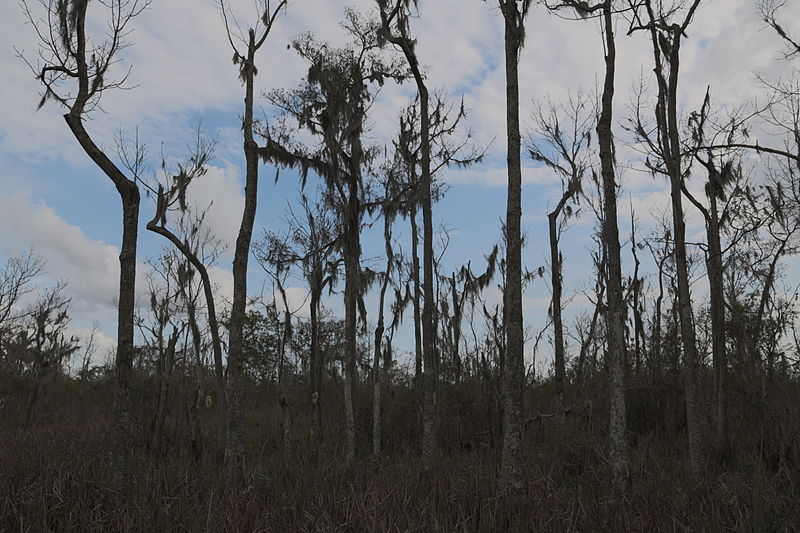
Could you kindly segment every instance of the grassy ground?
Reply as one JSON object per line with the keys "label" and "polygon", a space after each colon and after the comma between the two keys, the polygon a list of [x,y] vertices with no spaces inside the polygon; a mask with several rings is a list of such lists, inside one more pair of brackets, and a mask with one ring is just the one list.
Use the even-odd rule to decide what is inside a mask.
{"label": "grassy ground", "polygon": [[[627,494],[616,493],[607,482],[603,448],[602,413],[594,420],[573,416],[561,424],[551,420],[532,422],[528,429],[528,494],[522,505],[515,507],[495,495],[500,446],[492,446],[491,402],[470,398],[467,389],[442,394],[439,468],[429,474],[422,471],[417,456],[413,392],[396,391],[388,397],[385,419],[385,452],[380,460],[368,456],[369,398],[366,388],[359,391],[360,449],[364,451],[353,480],[346,479],[341,467],[341,436],[336,415],[339,411],[334,388],[325,411],[324,464],[314,471],[307,462],[307,424],[299,390],[295,399],[297,460],[292,473],[284,470],[274,391],[253,388],[248,395],[248,478],[245,486],[229,491],[208,452],[199,463],[191,459],[180,415],[170,418],[164,446],[157,454],[145,451],[148,402],[138,404],[142,429],[141,442],[133,442],[135,474],[126,493],[114,492],[109,482],[109,386],[60,382],[40,404],[35,425],[22,428],[24,385],[8,381],[5,385],[6,402],[0,415],[0,531],[660,531],[794,531],[800,523],[800,475],[786,460],[776,469],[743,446],[734,447],[734,455],[725,469],[709,463],[709,477],[698,486],[686,477],[684,437],[679,431],[673,439],[656,430],[631,434],[633,478]],[[213,446],[213,412],[203,412],[206,448]]]}

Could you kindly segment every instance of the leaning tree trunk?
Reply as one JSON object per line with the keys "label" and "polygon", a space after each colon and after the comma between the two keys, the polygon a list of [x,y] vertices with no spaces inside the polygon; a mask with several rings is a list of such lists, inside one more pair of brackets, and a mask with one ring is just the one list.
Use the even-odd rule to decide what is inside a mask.
{"label": "leaning tree trunk", "polygon": [[[86,101],[83,86],[80,95],[70,112],[64,118],[78,142],[90,158],[113,182],[120,196],[123,210],[123,229],[121,249],[119,257],[120,267],[116,364],[116,384],[113,403],[114,422],[114,450],[112,454],[112,475],[115,486],[122,487],[130,477],[130,444],[133,430],[132,423],[131,377],[134,348],[135,285],[140,192],[136,183],[128,179],[93,141],[84,126],[81,114]],[[85,58],[85,40],[79,38],[79,55]],[[78,19],[82,28],[84,12]],[[79,68],[83,70],[87,68],[84,60]]]}
{"label": "leaning tree trunk", "polygon": [[615,84],[616,53],[611,0],[606,0],[603,9],[603,29],[605,37],[605,72],[600,115],[597,126],[603,188],[603,218],[602,233],[606,253],[607,277],[607,299],[608,309],[606,313],[608,354],[611,378],[610,401],[610,460],[614,484],[620,489],[625,489],[629,482],[629,457],[626,422],[626,406],[624,393],[625,329],[625,309],[622,286],[621,257],[617,211],[617,189],[615,172],[614,145],[612,127]]}
{"label": "leaning tree trunk", "polygon": [[521,141],[519,119],[519,93],[518,70],[519,53],[522,43],[522,15],[518,10],[516,2],[505,0],[500,3],[504,18],[506,89],[508,188],[506,223],[506,286],[504,292],[504,326],[506,338],[506,351],[503,369],[503,440],[501,488],[507,495],[520,496],[525,492],[523,430],[524,347],[522,301],[521,228]]}
{"label": "leaning tree trunk", "polygon": [[[148,230],[163,236],[173,244],[200,276],[206,304],[208,325],[211,334],[217,392],[216,401],[217,441],[217,463],[223,465],[225,458],[227,430],[227,395],[225,389],[225,380],[222,353],[222,344],[219,332],[219,322],[217,316],[212,284],[206,267],[186,240],[182,240],[158,221],[164,221],[165,212],[157,212],[147,225]],[[195,303],[190,301],[184,287],[182,291],[187,304],[189,322],[193,337],[195,350],[199,366],[200,348],[200,331],[197,323]]]}

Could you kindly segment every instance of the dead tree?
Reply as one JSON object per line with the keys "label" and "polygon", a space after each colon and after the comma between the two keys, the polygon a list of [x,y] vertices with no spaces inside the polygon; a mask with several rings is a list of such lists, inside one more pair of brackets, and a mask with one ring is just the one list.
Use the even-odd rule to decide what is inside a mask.
{"label": "dead tree", "polygon": [[108,156],[85,127],[84,119],[99,107],[101,98],[106,91],[125,87],[127,72],[120,80],[114,80],[109,70],[119,59],[118,54],[127,44],[125,39],[129,32],[131,21],[149,5],[149,0],[114,0],[93,5],[98,9],[107,9],[109,28],[95,39],[88,35],[86,22],[89,0],[47,0],[42,2],[45,12],[43,16],[33,12],[29,0],[22,0],[21,4],[27,19],[39,38],[38,59],[29,63],[43,89],[39,108],[52,99],[68,110],[63,118],[82,149],[112,182],[120,196],[122,207],[122,242],[120,254],[120,271],[116,365],[117,379],[114,403],[114,433],[115,447],[112,453],[112,471],[115,484],[121,487],[129,477],[129,456],[133,422],[131,411],[131,375],[134,347],[134,319],[137,240],[140,194],[135,178],[127,176]]}
{"label": "dead tree", "polygon": [[697,480],[703,477],[704,465],[700,421],[696,391],[696,370],[698,359],[696,336],[693,320],[687,260],[686,232],[682,199],[684,183],[691,169],[691,158],[687,162],[683,156],[677,104],[681,45],[701,0],[693,0],[685,6],[682,2],[676,9],[669,9],[650,0],[643,0],[634,10],[629,34],[640,30],[646,31],[651,40],[657,86],[657,103],[654,108],[655,120],[655,131],[646,129],[641,121],[637,120],[636,134],[640,141],[644,142],[655,158],[645,162],[650,170],[669,179],[672,211],[675,265],[676,269],[681,336],[684,358],[685,386],[687,424],[689,440],[689,457],[692,476]]}
{"label": "dead tree", "polygon": [[368,203],[365,196],[368,166],[377,154],[377,150],[364,144],[367,114],[375,95],[375,87],[388,79],[402,79],[403,72],[399,65],[382,57],[377,22],[361,19],[355,12],[348,10],[345,26],[355,38],[355,44],[347,48],[337,49],[316,41],[312,36],[306,35],[294,41],[293,47],[309,64],[308,76],[301,88],[291,91],[275,91],[268,96],[288,116],[298,120],[301,127],[320,139],[321,145],[316,148],[309,148],[294,142],[286,130],[267,128],[261,133],[267,140],[265,148],[259,150],[261,157],[279,166],[300,167],[304,184],[310,170],[321,177],[325,185],[327,196],[338,213],[341,232],[339,243],[345,267],[344,303],[345,307],[345,425],[346,441],[345,468],[352,476],[355,464],[356,427],[353,400],[356,370],[358,300],[361,292],[360,237],[363,215]]}
{"label": "dead tree", "polygon": [[785,26],[786,22],[780,18],[780,10],[787,4],[787,0],[757,0],[757,6],[761,19],[777,33],[783,40],[786,45],[786,51],[784,54],[787,59],[792,59],[800,55],[800,42]]}
{"label": "dead tree", "polygon": [[605,265],[607,269],[607,309],[606,316],[607,340],[611,380],[610,401],[610,456],[612,475],[616,486],[623,490],[629,483],[629,455],[627,439],[626,412],[624,389],[625,336],[626,310],[622,286],[621,255],[617,209],[617,171],[613,129],[613,111],[616,76],[616,47],[614,19],[620,8],[614,0],[605,0],[592,4],[576,0],[565,0],[548,6],[552,9],[568,8],[573,10],[579,18],[598,18],[600,22],[604,48],[604,75],[599,114],[596,127],[598,141],[603,204],[602,211],[602,239],[605,249]]}
{"label": "dead tree", "polygon": [[558,175],[562,184],[562,196],[548,216],[551,272],[552,301],[550,308],[553,324],[556,407],[556,414],[562,418],[564,409],[565,361],[564,327],[562,318],[563,258],[559,248],[560,236],[569,218],[575,214],[570,202],[576,203],[581,192],[583,178],[590,166],[589,153],[591,141],[591,130],[594,126],[594,109],[588,107],[582,92],[578,92],[575,97],[571,97],[567,103],[558,106],[549,101],[547,108],[537,105],[533,116],[534,128],[529,134],[527,145],[529,155],[535,161],[544,163]]}
{"label": "dead tree", "polygon": [[[153,194],[155,205],[154,215],[147,225],[148,230],[164,237],[182,256],[187,263],[179,274],[175,274],[178,285],[187,306],[189,325],[194,339],[195,355],[199,357],[200,343],[200,333],[197,318],[196,302],[189,298],[185,284],[191,282],[192,271],[199,274],[206,305],[206,312],[212,341],[215,375],[218,389],[216,406],[217,414],[217,460],[221,465],[226,447],[226,423],[227,405],[221,340],[213,288],[207,269],[220,255],[220,247],[204,227],[205,212],[194,214],[193,209],[187,202],[187,191],[193,181],[202,177],[207,172],[207,165],[214,151],[215,141],[206,140],[198,128],[195,145],[186,162],[179,163],[172,169],[163,154],[160,167],[164,175],[156,178],[156,184],[151,184],[142,178],[147,171],[147,149],[136,140],[131,146],[120,139],[118,143],[118,151],[124,164]],[[169,227],[170,217],[178,213],[178,227],[174,229]]]}
{"label": "dead tree", "polygon": [[233,63],[238,66],[240,79],[245,89],[244,108],[242,120],[243,148],[246,164],[244,209],[234,251],[233,268],[233,299],[228,323],[229,339],[228,362],[228,418],[226,462],[231,481],[242,480],[245,470],[245,451],[244,447],[242,403],[243,385],[243,332],[247,300],[247,275],[250,247],[257,206],[259,169],[259,148],[255,140],[254,103],[255,92],[254,81],[257,71],[255,62],[257,53],[264,45],[278,15],[287,5],[287,0],[272,1],[268,0],[257,0],[256,5],[259,12],[259,19],[255,26],[248,29],[246,34],[235,34],[234,26],[239,29],[238,24],[230,25],[228,17],[231,10],[225,0],[218,0],[222,14],[229,43],[234,52]]}

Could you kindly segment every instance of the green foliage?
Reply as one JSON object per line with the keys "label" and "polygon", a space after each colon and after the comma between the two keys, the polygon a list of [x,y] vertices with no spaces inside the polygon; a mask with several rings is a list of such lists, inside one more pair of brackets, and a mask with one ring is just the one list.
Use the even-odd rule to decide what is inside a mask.
{"label": "green foliage", "polygon": [[268,307],[266,314],[256,311],[249,311],[245,318],[243,330],[243,363],[245,371],[254,379],[258,381],[271,381],[276,379],[281,357],[280,349],[284,326],[274,307]]}

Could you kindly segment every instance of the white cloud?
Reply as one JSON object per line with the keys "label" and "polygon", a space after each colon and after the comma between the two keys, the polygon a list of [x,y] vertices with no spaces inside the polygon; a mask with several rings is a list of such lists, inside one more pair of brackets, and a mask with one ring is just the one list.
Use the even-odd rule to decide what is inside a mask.
{"label": "white cloud", "polygon": [[[40,201],[36,201],[23,191],[9,194],[0,194],[0,242],[5,253],[12,254],[33,245],[46,260],[48,276],[53,280],[63,279],[69,282],[69,290],[86,308],[106,311],[118,294],[119,280],[118,247],[89,239],[80,227],[70,224],[62,218],[50,207]],[[141,274],[145,268],[142,264],[139,269]]]}

